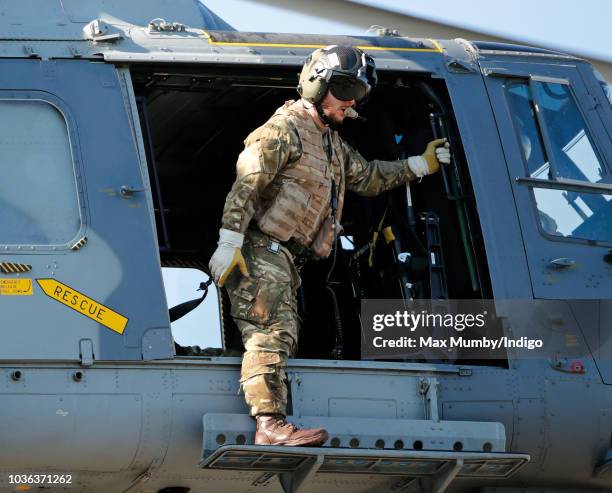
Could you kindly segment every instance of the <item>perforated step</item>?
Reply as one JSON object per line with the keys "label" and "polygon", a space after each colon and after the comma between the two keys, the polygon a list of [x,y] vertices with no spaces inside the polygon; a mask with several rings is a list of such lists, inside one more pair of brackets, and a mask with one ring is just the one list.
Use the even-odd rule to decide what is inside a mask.
{"label": "perforated step", "polygon": [[317,472],[327,473],[416,476],[429,476],[434,475],[449,465],[461,464],[457,474],[457,478],[508,478],[530,459],[528,454],[468,452],[421,451],[407,450],[402,451],[321,447],[297,447],[242,445],[226,445],[219,448],[200,463],[202,468],[273,472],[280,473],[298,471],[310,459],[323,458]]}
{"label": "perforated step", "polygon": [[401,476],[405,478],[426,478],[429,493],[443,493],[455,480],[480,478],[497,479],[508,478],[530,459],[529,455],[521,454],[470,452],[408,451],[333,448],[329,447],[310,448],[244,445],[226,445],[219,448],[200,463],[203,468],[252,472],[260,472],[268,479],[273,475],[277,475],[285,493],[295,493],[317,475],[326,473]]}
{"label": "perforated step", "polygon": [[246,415],[230,414],[206,414],[203,419],[203,444],[200,464],[202,468],[254,472],[260,472],[265,475],[277,475],[285,492],[294,493],[304,484],[320,473],[359,474],[399,476],[410,478],[428,477],[431,492],[442,493],[456,478],[508,478],[531,458],[527,454],[505,453],[505,431],[501,423],[355,418],[301,417],[289,420],[303,427],[324,426],[331,435],[324,447],[293,447],[253,445],[255,427],[253,419]]}

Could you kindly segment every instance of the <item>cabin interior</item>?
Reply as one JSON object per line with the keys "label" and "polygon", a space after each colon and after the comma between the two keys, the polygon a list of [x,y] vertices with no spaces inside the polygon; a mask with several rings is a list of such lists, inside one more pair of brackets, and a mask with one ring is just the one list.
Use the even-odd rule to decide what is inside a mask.
{"label": "cabin interior", "polygon": [[[368,159],[393,160],[423,153],[427,142],[444,135],[451,141],[455,164],[410,186],[411,208],[405,186],[369,199],[347,191],[342,222],[344,229],[334,258],[308,263],[302,272],[302,287],[299,293],[299,309],[302,322],[298,358],[336,358],[339,314],[342,331],[342,359],[360,360],[360,299],[377,298],[491,299],[492,295],[483,242],[468,171],[445,83],[426,74],[379,72],[379,85],[359,111],[362,119],[347,121],[341,131],[342,137]],[[131,69],[148,161],[162,266],[182,266],[208,271],[208,262],[216,246],[224,200],[235,178],[235,163],[247,135],[271,116],[286,100],[298,98],[295,88],[298,74],[296,67],[214,67],[143,65]],[[223,349],[240,351],[243,345],[229,313],[229,300],[222,288],[219,293],[222,328],[212,327],[203,330],[221,330]],[[373,234],[391,225],[396,241],[387,242],[382,231],[373,245]],[[325,282],[332,264],[331,285],[337,300],[337,312]]]}

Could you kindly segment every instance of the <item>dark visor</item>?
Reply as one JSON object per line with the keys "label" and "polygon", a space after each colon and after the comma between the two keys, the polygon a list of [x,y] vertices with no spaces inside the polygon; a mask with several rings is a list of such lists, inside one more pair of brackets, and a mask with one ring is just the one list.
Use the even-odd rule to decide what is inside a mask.
{"label": "dark visor", "polygon": [[329,81],[329,89],[333,95],[335,97],[340,100],[347,101],[353,100],[358,101],[364,98],[368,93],[370,89],[369,85],[360,80],[349,77],[335,76]]}

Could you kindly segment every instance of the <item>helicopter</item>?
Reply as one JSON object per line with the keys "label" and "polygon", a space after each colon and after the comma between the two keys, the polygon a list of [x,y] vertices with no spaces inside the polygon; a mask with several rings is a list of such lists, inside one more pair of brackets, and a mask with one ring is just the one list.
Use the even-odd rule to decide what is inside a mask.
{"label": "helicopter", "polygon": [[[0,319],[1,323],[0,491],[181,492],[303,491],[443,493],[567,493],[612,491],[612,186],[612,109],[607,82],[586,61],[564,53],[527,46],[463,40],[415,39],[384,31],[372,36],[238,32],[198,1],[105,2],[56,0],[47,2],[26,1],[3,6],[0,21],[0,146],[4,173],[0,186]],[[218,333],[222,346],[215,351],[191,350],[175,344],[170,322],[199,304],[203,296],[174,311],[168,304],[161,268],[194,269],[204,273],[216,243],[224,199],[235,177],[235,162],[246,136],[286,101],[296,98],[297,75],[306,57],[316,48],[334,44],[357,46],[376,60],[378,87],[341,135],[368,159],[398,159],[418,152],[432,138],[447,138],[454,158],[440,173],[370,200],[348,194],[335,268],[335,306],[321,286],[330,261],[306,266],[300,296],[301,349],[288,368],[290,418],[299,426],[324,426],[331,436],[323,448],[254,446],[254,426],[239,390],[240,346],[226,293],[207,282],[200,288],[217,293],[217,315],[202,323],[201,331]],[[528,338],[537,331],[556,341],[555,352],[544,358],[526,358],[509,349],[486,359],[460,353],[372,359],[362,358],[362,302],[372,300],[489,300],[499,313],[497,334]]]}

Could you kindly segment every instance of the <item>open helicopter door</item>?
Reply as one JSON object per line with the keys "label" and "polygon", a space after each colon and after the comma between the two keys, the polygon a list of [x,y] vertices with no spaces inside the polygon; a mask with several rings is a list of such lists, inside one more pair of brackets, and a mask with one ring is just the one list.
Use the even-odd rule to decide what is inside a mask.
{"label": "open helicopter door", "polygon": [[20,59],[0,60],[0,154],[2,158],[0,237],[0,321],[3,330],[0,360],[79,360],[88,365],[94,360],[134,360],[172,357],[173,351],[166,304],[161,277],[145,160],[137,147],[135,117],[129,104],[131,87],[113,65],[87,61]]}

